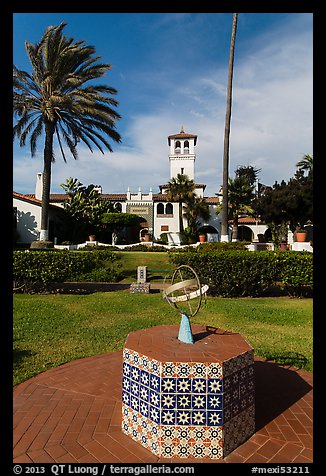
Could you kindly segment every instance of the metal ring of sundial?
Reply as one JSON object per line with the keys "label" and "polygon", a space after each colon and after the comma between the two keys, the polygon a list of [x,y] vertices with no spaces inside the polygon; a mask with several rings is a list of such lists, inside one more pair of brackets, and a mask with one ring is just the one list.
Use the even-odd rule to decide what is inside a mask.
{"label": "metal ring of sundial", "polygon": [[[181,314],[185,314],[189,317],[195,316],[198,312],[201,306],[203,297],[209,288],[207,284],[202,286],[196,273],[193,268],[187,265],[180,265],[173,273],[170,286],[165,288],[166,278],[164,282],[163,298],[173,307],[178,310]],[[179,303],[185,302],[188,304],[189,312],[185,312],[179,308]],[[190,301],[195,298],[199,298],[197,305],[193,310]],[[187,278],[191,275],[191,279],[187,279],[183,279],[183,274],[187,274]]]}

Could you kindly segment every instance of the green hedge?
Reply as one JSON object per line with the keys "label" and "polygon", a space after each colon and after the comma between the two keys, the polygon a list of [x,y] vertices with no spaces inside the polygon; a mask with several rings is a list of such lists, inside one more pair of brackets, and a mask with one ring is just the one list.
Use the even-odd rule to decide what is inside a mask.
{"label": "green hedge", "polygon": [[171,261],[177,266],[184,264],[192,266],[197,273],[200,279],[210,285],[215,294],[225,297],[260,296],[277,286],[294,295],[301,295],[312,292],[313,282],[313,254],[306,252],[282,252],[266,251],[252,252],[236,250],[227,251],[192,253],[174,253],[170,255]]}
{"label": "green hedge", "polygon": [[116,254],[104,250],[92,251],[82,253],[70,251],[38,251],[14,251],[13,256],[13,278],[16,283],[24,282],[28,281],[46,283],[52,282],[79,281],[83,280],[88,275],[92,280],[92,274],[97,275],[101,269],[101,276],[107,276],[109,281],[113,281],[117,279],[118,274],[113,264],[118,258]]}

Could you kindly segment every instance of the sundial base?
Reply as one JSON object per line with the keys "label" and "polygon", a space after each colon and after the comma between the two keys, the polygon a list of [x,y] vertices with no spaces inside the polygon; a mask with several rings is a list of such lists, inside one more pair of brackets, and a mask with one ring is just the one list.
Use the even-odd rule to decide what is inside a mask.
{"label": "sundial base", "polygon": [[252,348],[240,334],[200,325],[192,325],[193,346],[178,340],[179,326],[158,326],[130,333],[126,340],[123,353],[122,412],[122,431],[143,446],[159,457],[172,458],[193,458],[222,459],[249,438],[255,431],[254,404],[254,353]]}
{"label": "sundial base", "polygon": [[193,336],[192,334],[191,327],[189,319],[187,315],[183,314],[181,320],[179,331],[178,338],[181,342],[189,344],[193,344],[194,342]]}

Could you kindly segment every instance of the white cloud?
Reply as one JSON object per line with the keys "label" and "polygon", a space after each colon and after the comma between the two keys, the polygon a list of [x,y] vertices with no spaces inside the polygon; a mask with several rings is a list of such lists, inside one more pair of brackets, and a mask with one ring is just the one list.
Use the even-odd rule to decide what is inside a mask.
{"label": "white cloud", "polygon": [[[128,84],[131,89],[129,99],[134,94],[139,102],[144,101],[143,106],[125,119],[125,131],[122,145],[113,145],[114,153],[103,156],[98,152],[91,153],[86,149],[80,148],[78,162],[68,158],[68,164],[63,163],[59,155],[53,167],[52,191],[61,191],[59,185],[69,176],[76,177],[84,184],[92,183],[101,184],[105,193],[125,192],[128,186],[135,191],[139,186],[146,192],[152,186],[154,193],[159,185],[169,180],[169,170],[167,136],[179,132],[182,124],[187,131],[198,135],[196,170],[197,182],[207,184],[206,195],[214,195],[222,183],[222,167],[227,75],[227,64],[212,71],[199,63],[197,70],[177,70],[177,79],[169,77],[162,63],[162,70],[152,72],[149,67],[138,72]],[[310,34],[304,32],[304,20],[300,17],[289,24],[254,39],[245,52],[245,46],[241,45],[242,56],[236,54],[235,60],[233,102],[230,143],[230,176],[238,165],[253,165],[262,169],[260,179],[263,183],[272,184],[277,180],[287,179],[294,174],[296,162],[306,153],[312,153],[312,48]],[[41,158],[36,166],[36,159],[26,159],[26,163],[20,159],[14,162],[14,174],[15,190],[23,192],[34,191],[35,181],[28,178],[40,171]],[[26,183],[32,184],[30,190],[26,190]],[[128,77],[132,73],[124,72]],[[175,21],[183,19],[174,17]]]}

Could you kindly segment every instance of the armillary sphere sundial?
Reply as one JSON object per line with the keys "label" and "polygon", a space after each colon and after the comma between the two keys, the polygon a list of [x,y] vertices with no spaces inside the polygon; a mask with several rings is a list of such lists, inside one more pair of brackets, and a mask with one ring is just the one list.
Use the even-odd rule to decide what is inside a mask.
{"label": "armillary sphere sundial", "polygon": [[[194,342],[189,319],[197,314],[202,304],[203,297],[205,297],[208,289],[208,285],[201,285],[201,284],[197,275],[193,268],[187,265],[180,265],[173,273],[171,278],[166,278],[164,282],[163,297],[169,304],[179,312],[182,316],[179,331],[178,339],[183,342],[193,344]],[[167,283],[167,279],[171,279],[168,285]]]}

